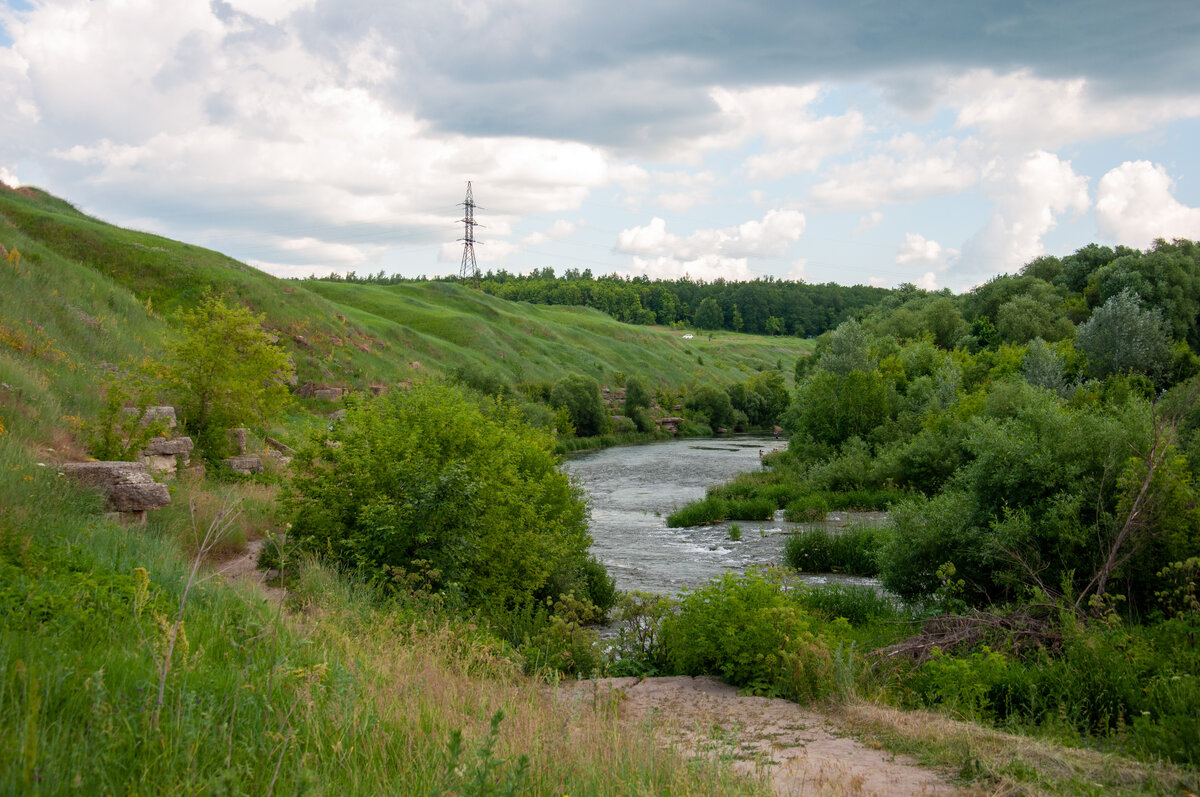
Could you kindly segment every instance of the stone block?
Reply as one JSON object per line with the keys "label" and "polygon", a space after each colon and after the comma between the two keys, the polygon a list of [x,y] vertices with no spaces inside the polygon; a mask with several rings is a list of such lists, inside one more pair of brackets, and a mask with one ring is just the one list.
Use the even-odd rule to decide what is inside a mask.
{"label": "stone block", "polygon": [[245,475],[263,472],[263,464],[261,458],[255,455],[241,455],[232,457],[223,460],[223,463],[233,471]]}

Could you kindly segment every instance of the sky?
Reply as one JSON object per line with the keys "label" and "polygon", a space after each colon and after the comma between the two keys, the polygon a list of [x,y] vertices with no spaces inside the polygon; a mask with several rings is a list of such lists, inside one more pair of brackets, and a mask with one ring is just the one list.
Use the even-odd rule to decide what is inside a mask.
{"label": "sky", "polygon": [[1066,255],[1091,242],[1147,248],[1155,238],[1200,238],[1200,6],[1193,0],[1036,0],[741,0],[737,2],[592,0],[0,0],[0,182],[41,187],[104,220],[216,249],[280,277],[343,272],[427,275],[458,274],[463,254],[463,202],[468,180],[474,189],[478,266],[524,273],[541,268],[704,280],[784,279],[962,291],[1045,254]]}

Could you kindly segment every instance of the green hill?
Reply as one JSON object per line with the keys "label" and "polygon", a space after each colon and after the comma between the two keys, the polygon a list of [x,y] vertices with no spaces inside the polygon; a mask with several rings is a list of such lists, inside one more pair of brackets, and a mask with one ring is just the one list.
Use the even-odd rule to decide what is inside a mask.
{"label": "green hill", "polygon": [[210,250],[111,225],[84,215],[67,203],[36,189],[0,190],[0,245],[21,255],[4,269],[0,313],[0,380],[23,383],[50,380],[71,415],[94,411],[96,392],[87,390],[111,366],[155,356],[169,328],[172,311],[193,305],[206,291],[218,291],[262,314],[294,358],[300,380],[346,387],[385,384],[477,366],[495,366],[514,385],[524,381],[551,382],[570,372],[584,373],[606,383],[625,375],[642,377],[650,384],[676,387],[698,380],[735,381],[754,371],[781,366],[789,374],[796,357],[812,348],[809,340],[724,333],[685,340],[682,332],[620,323],[595,310],[508,302],[451,282],[425,282],[380,286],[282,280]]}

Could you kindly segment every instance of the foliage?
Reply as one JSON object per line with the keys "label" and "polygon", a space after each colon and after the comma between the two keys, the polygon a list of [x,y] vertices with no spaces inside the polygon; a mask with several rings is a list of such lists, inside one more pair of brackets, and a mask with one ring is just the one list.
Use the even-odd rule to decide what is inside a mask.
{"label": "foliage", "polygon": [[719,428],[732,426],[733,418],[733,408],[728,393],[715,385],[705,384],[689,392],[685,398],[684,403],[685,410],[689,411],[689,418],[696,422],[710,426],[714,431]]}
{"label": "foliage", "polygon": [[757,427],[771,427],[779,422],[790,403],[790,395],[783,375],[777,370],[766,370],[752,376],[743,383],[730,386],[727,390],[733,408],[744,413],[749,425]]}
{"label": "foliage", "polygon": [[266,423],[279,415],[292,400],[287,384],[295,372],[286,352],[272,342],[271,336],[263,328],[264,317],[240,305],[228,306],[219,296],[209,293],[193,309],[181,311],[178,317],[180,330],[168,344],[163,376],[164,388],[173,396],[183,424],[195,436],[197,448],[208,457],[220,457],[228,446],[225,430],[253,422]]}
{"label": "foliage", "polygon": [[784,547],[784,562],[789,566],[801,571],[813,573],[845,573],[853,575],[874,576],[879,574],[879,552],[888,539],[889,532],[886,528],[860,525],[833,532],[820,528],[798,531],[788,537]]}
{"label": "foliage", "polygon": [[591,436],[605,433],[609,430],[610,418],[602,399],[599,382],[593,378],[574,373],[566,376],[556,382],[550,396],[550,403],[553,407],[565,408],[568,412],[576,434],[580,436]]}
{"label": "foliage", "polygon": [[832,653],[813,619],[781,591],[776,583],[759,572],[740,574],[729,573],[682,597],[678,614],[662,620],[661,640],[668,673],[691,675],[717,674],[731,683],[759,694],[782,696],[800,702],[811,702],[832,694],[836,688]]}
{"label": "foliage", "polygon": [[148,385],[133,374],[111,380],[103,386],[104,402],[96,420],[85,425],[85,432],[89,453],[98,460],[109,461],[133,461],[152,440],[165,432],[167,424],[165,420],[150,421],[145,417],[151,400]]}
{"label": "foliage", "polygon": [[627,380],[625,391],[624,412],[626,416],[636,419],[636,411],[640,409],[648,409],[651,405],[651,396],[642,379],[634,377]]}
{"label": "foliage", "polygon": [[303,547],[376,580],[389,580],[397,573],[422,570],[437,587],[461,593],[474,603],[517,604],[544,597],[553,574],[585,559],[588,542],[584,504],[577,488],[559,471],[550,437],[519,422],[513,411],[498,405],[479,406],[449,386],[430,386],[392,394],[373,400],[354,398],[347,403],[345,418],[312,437],[294,462],[295,476],[285,503],[292,516],[292,535]]}
{"label": "foliage", "polygon": [[720,307],[715,298],[710,297],[702,300],[696,311],[694,322],[699,329],[706,330],[715,330],[723,328],[725,324],[724,316]]}
{"label": "foliage", "polygon": [[1137,295],[1127,288],[1120,293],[1108,299],[1102,307],[1096,309],[1089,320],[1078,329],[1077,346],[1086,355],[1090,373],[1097,377],[1134,372],[1159,377],[1167,365],[1169,354],[1169,341],[1162,327],[1161,312],[1154,308],[1143,308]]}

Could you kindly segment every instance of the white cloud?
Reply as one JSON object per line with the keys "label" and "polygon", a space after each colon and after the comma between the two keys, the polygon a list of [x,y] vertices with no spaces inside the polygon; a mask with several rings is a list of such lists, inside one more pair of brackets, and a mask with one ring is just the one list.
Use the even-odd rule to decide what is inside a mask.
{"label": "white cloud", "polygon": [[[440,132],[375,88],[391,67],[391,51],[376,33],[343,44],[325,56],[309,50],[286,21],[259,40],[243,18],[220,19],[206,1],[164,4],[141,0],[118,3],[67,2],[37,7],[21,18],[12,50],[0,47],[0,79],[19,72],[35,94],[44,119],[42,140],[53,153],[51,166],[96,194],[134,196],[143,204],[219,208],[277,242],[292,230],[318,227],[337,244],[337,225],[374,226],[374,238],[435,243],[459,238],[462,193],[466,179],[473,179],[479,204],[505,207],[486,221],[491,237],[507,235],[513,216],[577,209],[592,190],[616,178],[636,179],[636,170],[610,167],[609,155],[585,143],[518,137],[471,137]],[[280,20],[304,3],[248,0],[237,7]],[[294,265],[293,253],[281,249],[262,260]],[[488,255],[501,258],[516,250],[492,240]],[[0,130],[0,158],[13,148],[8,131]]]}
{"label": "white cloud", "polygon": [[11,188],[19,188],[21,184],[15,172],[10,170],[4,166],[0,166],[0,182]]}
{"label": "white cloud", "polygon": [[1096,92],[1085,78],[1049,79],[1036,77],[1028,69],[1000,74],[981,68],[945,81],[942,101],[957,109],[956,127],[973,129],[1004,151],[1025,153],[1035,149],[1053,150],[1070,143],[1116,137],[1151,129],[1170,121],[1200,115],[1200,96],[1118,96]]}
{"label": "white cloud", "polygon": [[881,211],[876,210],[860,217],[858,225],[851,231],[854,233],[862,232],[877,226],[882,222],[884,215]]}
{"label": "white cloud", "polygon": [[812,189],[812,200],[828,207],[852,209],[915,201],[934,196],[962,192],[979,181],[979,167],[974,142],[945,138],[929,143],[908,132],[894,137],[882,145],[883,151],[864,159],[835,167],[829,172],[827,179]]}
{"label": "white cloud", "polygon": [[750,270],[746,258],[731,258],[708,254],[688,260],[666,256],[645,258],[638,256],[633,257],[630,268],[630,272],[666,280],[686,277],[709,281],[721,278],[730,281],[745,281],[754,279],[756,275]]}
{"label": "white cloud", "polygon": [[809,107],[822,97],[822,89],[816,85],[791,86],[777,85],[740,90],[716,87],[709,93],[722,115],[723,126],[720,132],[698,137],[689,143],[689,148],[677,153],[676,157],[685,162],[698,162],[705,153],[716,150],[735,150],[748,141],[761,139],[763,151],[747,159],[743,167],[752,180],[772,180],[815,169],[828,157],[849,151],[867,129],[862,112],[852,109],[841,115],[816,116]]}
{"label": "white cloud", "polygon": [[703,258],[721,258],[729,260],[743,260],[750,257],[768,257],[783,255],[789,246],[801,237],[806,225],[805,215],[795,210],[770,210],[759,220],[748,221],[736,227],[698,230],[685,238],[667,232],[665,219],[655,217],[646,225],[624,230],[618,235],[617,251],[641,257],[669,257],[678,261],[693,262]]}
{"label": "white cloud", "polygon": [[1090,206],[1086,177],[1076,175],[1070,163],[1049,152],[1037,151],[1015,162],[997,161],[990,165],[983,182],[983,192],[994,200],[994,212],[988,224],[967,242],[962,259],[972,273],[963,276],[973,277],[980,273],[992,274],[1012,270],[1044,254],[1043,236],[1057,226],[1057,216],[1069,212],[1084,213]]}
{"label": "white cloud", "polygon": [[807,258],[799,258],[792,261],[791,266],[786,276],[786,279],[797,281],[806,281],[807,277],[806,272],[807,262]]}
{"label": "white cloud", "polygon": [[906,233],[905,241],[898,247],[895,262],[901,265],[915,265],[936,266],[940,268],[945,268],[946,262],[959,254],[954,250],[943,249],[940,243],[934,240],[928,239],[917,233]]}
{"label": "white cloud", "polygon": [[1115,242],[1139,248],[1146,248],[1157,238],[1173,239],[1177,237],[1200,238],[1200,209],[1186,206],[1176,200],[1172,194],[1174,183],[1161,165],[1140,160],[1125,162],[1105,174],[1099,182],[1095,212],[1098,229],[1103,236]]}
{"label": "white cloud", "polygon": [[934,291],[938,290],[937,275],[931,271],[925,273],[923,276],[914,281],[916,287],[929,291]]}
{"label": "white cloud", "polygon": [[559,219],[547,230],[532,233],[520,240],[520,248],[524,249],[543,245],[557,239],[564,238],[574,233],[575,225],[568,221]]}

